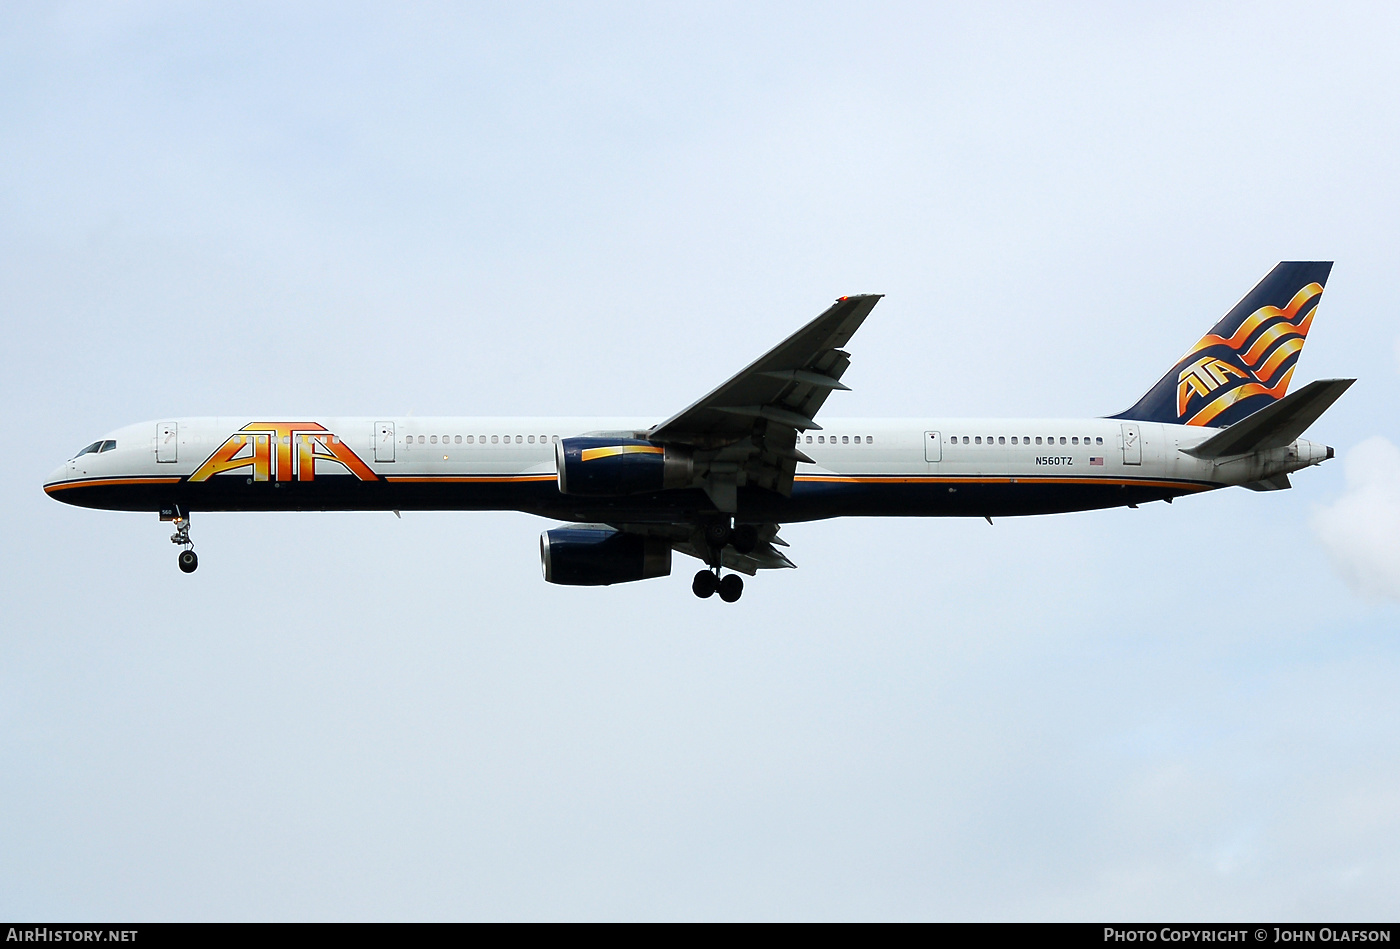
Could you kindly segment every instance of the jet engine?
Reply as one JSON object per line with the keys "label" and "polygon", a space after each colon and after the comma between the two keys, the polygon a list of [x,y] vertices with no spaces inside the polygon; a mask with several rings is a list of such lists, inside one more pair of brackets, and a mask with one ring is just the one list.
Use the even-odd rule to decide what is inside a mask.
{"label": "jet engine", "polygon": [[684,450],[652,443],[646,440],[591,436],[564,438],[555,445],[559,492],[570,495],[604,497],[629,495],[690,486],[694,475],[693,458]]}
{"label": "jet engine", "polygon": [[621,532],[605,527],[558,527],[540,534],[540,552],[544,578],[548,582],[565,585],[607,585],[670,575],[672,548],[667,540]]}

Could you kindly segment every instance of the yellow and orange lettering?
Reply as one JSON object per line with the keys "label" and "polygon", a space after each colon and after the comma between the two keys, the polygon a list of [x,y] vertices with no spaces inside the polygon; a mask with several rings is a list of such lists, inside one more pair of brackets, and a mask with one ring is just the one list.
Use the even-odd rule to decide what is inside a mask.
{"label": "yellow and orange lettering", "polygon": [[377,480],[377,476],[359,459],[349,447],[324,432],[300,432],[296,434],[297,452],[297,469],[296,480],[306,482],[315,480],[315,464],[317,460],[333,461],[341,465],[361,480]]}
{"label": "yellow and orange lettering", "polygon": [[342,441],[332,443],[321,442],[319,446],[322,453],[320,457],[329,457],[340,463],[361,480],[368,481],[378,480],[378,476]]}
{"label": "yellow and orange lettering", "polygon": [[1204,363],[1209,360],[1202,359],[1182,370],[1179,375],[1178,392],[1178,416],[1184,415],[1186,407],[1190,400],[1192,392],[1201,396],[1207,395],[1214,387],[1209,378],[1203,378],[1201,371]]}
{"label": "yellow and orange lettering", "polygon": [[1227,376],[1231,375],[1241,379],[1247,378],[1243,371],[1219,359],[1213,359],[1205,364],[1204,368],[1210,375],[1216,385],[1211,387],[1212,389],[1227,382]]}
{"label": "yellow and orange lettering", "polygon": [[292,436],[293,432],[302,431],[325,432],[324,427],[314,422],[299,422],[295,423],[277,422],[254,422],[244,426],[244,431],[267,432],[276,444],[276,455],[275,476],[277,481],[290,481],[294,479]]}
{"label": "yellow and orange lettering", "polygon": [[250,475],[254,481],[265,481],[269,480],[271,455],[269,440],[266,435],[247,435],[235,434],[225,441],[189,478],[190,482],[204,481],[216,474],[251,469]]}
{"label": "yellow and orange lettering", "polygon": [[[241,433],[234,435],[199,468],[190,480],[202,481],[218,473],[252,467],[255,481],[265,481],[272,477],[279,481],[314,481],[316,460],[335,461],[359,479],[369,481],[379,480],[377,475],[356,455],[344,441],[336,438],[321,425],[313,422],[253,422],[244,426]],[[250,444],[248,452],[240,454]]]}

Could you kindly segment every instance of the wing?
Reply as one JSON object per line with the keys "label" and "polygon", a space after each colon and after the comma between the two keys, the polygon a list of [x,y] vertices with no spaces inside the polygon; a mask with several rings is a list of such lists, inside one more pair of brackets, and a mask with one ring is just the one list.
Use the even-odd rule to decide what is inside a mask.
{"label": "wing", "polygon": [[790,496],[796,463],[811,460],[796,448],[797,432],[821,428],[813,419],[833,389],[848,389],[839,380],[849,365],[849,354],[842,350],[879,300],[880,294],[840,297],[833,306],[702,399],[645,434],[655,442],[691,447],[702,484],[719,511],[737,512],[737,487],[754,484]]}
{"label": "wing", "polygon": [[[778,548],[790,546],[777,535],[781,525],[769,522],[758,526],[758,542],[750,553],[740,553],[731,546],[725,547],[720,554],[720,565],[752,576],[760,569],[795,568],[795,564]],[[694,524],[618,523],[595,526],[645,536],[663,538],[669,542],[675,551],[712,564],[702,527]]]}

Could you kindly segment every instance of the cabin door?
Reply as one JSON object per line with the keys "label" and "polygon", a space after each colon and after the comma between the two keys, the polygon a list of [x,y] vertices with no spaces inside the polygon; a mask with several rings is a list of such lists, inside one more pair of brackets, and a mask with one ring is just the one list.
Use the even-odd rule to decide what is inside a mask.
{"label": "cabin door", "polygon": [[1123,462],[1127,465],[1140,465],[1142,461],[1142,452],[1140,428],[1137,423],[1122,423],[1122,433]]}
{"label": "cabin door", "polygon": [[178,423],[172,421],[158,423],[156,451],[156,461],[162,463],[172,463],[178,461]]}
{"label": "cabin door", "polygon": [[936,463],[941,461],[941,436],[939,432],[925,432],[924,437],[926,462]]}
{"label": "cabin door", "polygon": [[395,458],[395,424],[390,421],[380,421],[375,424],[375,462],[393,462]]}

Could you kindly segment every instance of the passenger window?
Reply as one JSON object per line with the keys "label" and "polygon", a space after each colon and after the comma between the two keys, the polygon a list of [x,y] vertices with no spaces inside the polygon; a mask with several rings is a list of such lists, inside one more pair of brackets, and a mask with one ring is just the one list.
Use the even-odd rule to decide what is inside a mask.
{"label": "passenger window", "polygon": [[425,435],[419,435],[417,439],[418,444],[425,444]]}
{"label": "passenger window", "polygon": [[463,440],[462,435],[455,435],[454,440],[455,444],[462,444]]}
{"label": "passenger window", "polygon": [[842,436],[842,444],[849,444],[849,436]]}
{"label": "passenger window", "polygon": [[1063,435],[1059,439],[1059,444],[1063,446],[1064,445],[1066,444],[1066,439]]}
{"label": "passenger window", "polygon": [[528,436],[528,444],[535,444],[535,436],[532,434]]}
{"label": "passenger window", "polygon": [[807,435],[805,438],[806,443],[810,444],[814,442],[813,436]]}
{"label": "passenger window", "polygon": [[1042,443],[1042,437],[1036,435],[1035,440],[1035,444],[1037,445],[1041,445]]}
{"label": "passenger window", "polygon": [[430,444],[437,444],[439,438],[435,435],[430,436]]}
{"label": "passenger window", "polygon": [[1102,445],[1103,443],[1103,438],[1101,437],[1096,437],[1095,441],[1096,445]]}
{"label": "passenger window", "polygon": [[498,444],[499,440],[499,436],[495,435],[491,435],[491,444]]}
{"label": "passenger window", "polygon": [[515,438],[516,444],[524,444],[524,437],[521,435],[516,435]]}
{"label": "passenger window", "polygon": [[1006,445],[1006,439],[1003,435],[998,438],[998,444],[1002,445]]}
{"label": "passenger window", "polygon": [[982,436],[976,436],[974,440],[975,444],[979,445],[982,444]]}
{"label": "passenger window", "polygon": [[1077,445],[1079,444],[1079,440],[1078,437],[1074,437],[1070,440],[1072,444]]}
{"label": "passenger window", "polygon": [[967,446],[970,442],[970,438],[967,436],[962,436],[962,444]]}

